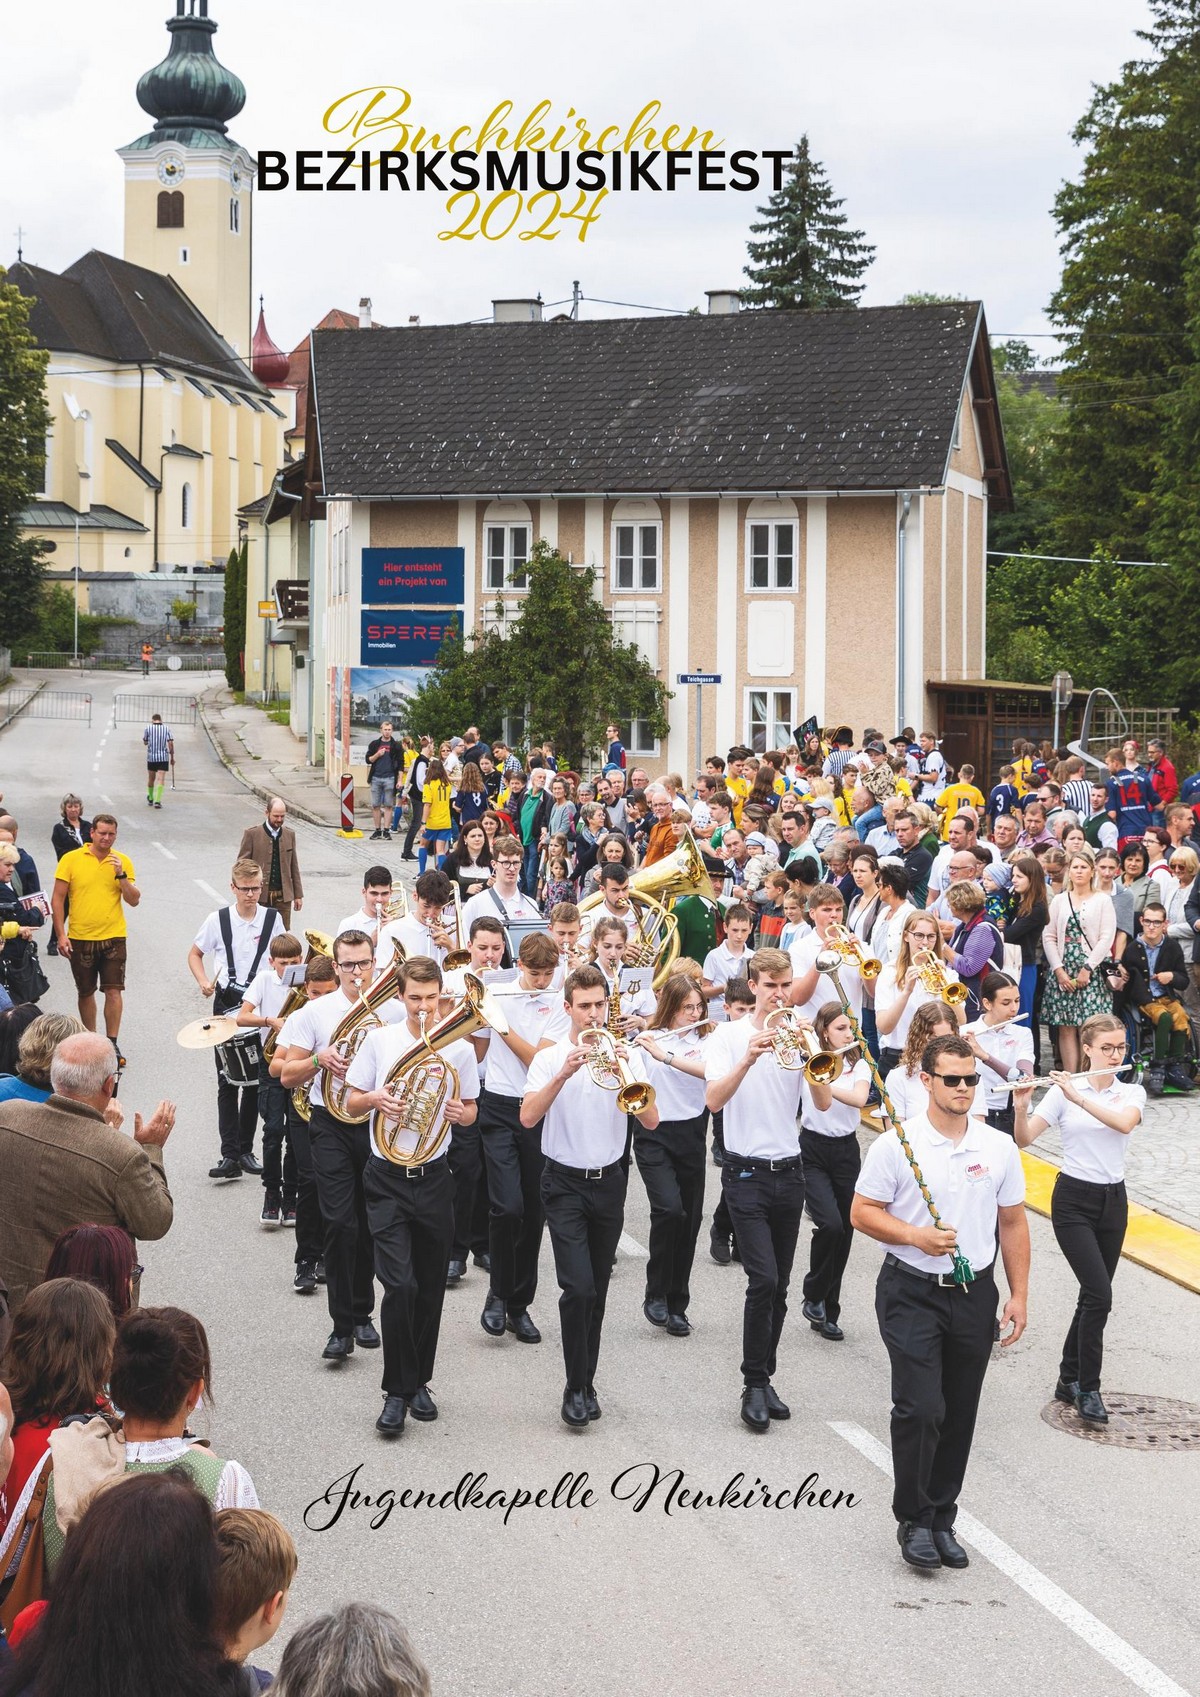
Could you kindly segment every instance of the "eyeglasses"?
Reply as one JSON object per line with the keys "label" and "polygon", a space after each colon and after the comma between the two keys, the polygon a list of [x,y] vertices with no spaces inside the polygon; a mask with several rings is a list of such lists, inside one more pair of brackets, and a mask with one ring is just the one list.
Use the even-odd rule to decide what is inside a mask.
{"label": "eyeglasses", "polygon": [[1169,863],[1170,870],[1177,872],[1182,872],[1188,870],[1187,864],[1181,861],[1173,861]]}
{"label": "eyeglasses", "polygon": [[934,1079],[945,1084],[947,1088],[952,1089],[965,1087],[974,1089],[978,1085],[980,1076],[977,1072],[961,1075],[935,1074],[931,1075]]}
{"label": "eyeglasses", "polygon": [[523,864],[520,858],[505,857],[498,857],[495,862],[496,866],[511,868],[515,867],[518,868]]}
{"label": "eyeglasses", "polygon": [[1123,1042],[1118,1045],[1098,1045],[1093,1052],[1104,1055],[1120,1058],[1124,1056],[1126,1047]]}
{"label": "eyeglasses", "polygon": [[260,892],[263,886],[260,883],[248,886],[244,886],[232,885],[233,889],[238,893],[255,893]]}
{"label": "eyeglasses", "polygon": [[339,972],[351,975],[359,975],[372,967],[374,960],[343,961],[335,962],[336,968]]}

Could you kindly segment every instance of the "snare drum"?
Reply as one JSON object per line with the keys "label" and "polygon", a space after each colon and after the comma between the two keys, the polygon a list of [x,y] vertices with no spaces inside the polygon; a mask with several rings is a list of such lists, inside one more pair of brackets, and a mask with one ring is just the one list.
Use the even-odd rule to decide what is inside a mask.
{"label": "snare drum", "polygon": [[258,1086],[262,1054],[261,1040],[256,1032],[245,1032],[238,1035],[217,1046],[216,1051],[218,1069],[223,1079],[232,1086],[240,1088]]}

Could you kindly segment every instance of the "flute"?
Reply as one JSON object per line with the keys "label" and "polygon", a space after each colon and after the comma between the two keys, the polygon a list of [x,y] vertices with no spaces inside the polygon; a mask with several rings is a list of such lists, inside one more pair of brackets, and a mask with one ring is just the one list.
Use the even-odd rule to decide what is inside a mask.
{"label": "flute", "polygon": [[1134,1063],[1125,1063],[1116,1067],[1107,1066],[1091,1068],[1085,1071],[1067,1074],[1061,1079],[1044,1076],[1026,1076],[1017,1081],[1013,1081],[1014,1090],[1029,1086],[1039,1087],[1044,1086],[1052,1086],[1061,1082],[1073,1082],[1099,1075],[1114,1075],[1134,1070]]}
{"label": "flute", "polygon": [[971,1029],[977,1033],[999,1031],[1010,1025],[1021,1022],[1029,1018],[1028,1013],[1023,1012],[990,1026],[982,1019],[972,1025]]}
{"label": "flute", "polygon": [[715,1023],[709,1015],[704,1018],[691,1022],[687,1025],[670,1028],[649,1028],[638,1034],[638,1038],[648,1038],[657,1039],[667,1036],[680,1036],[704,1026],[711,1026]]}

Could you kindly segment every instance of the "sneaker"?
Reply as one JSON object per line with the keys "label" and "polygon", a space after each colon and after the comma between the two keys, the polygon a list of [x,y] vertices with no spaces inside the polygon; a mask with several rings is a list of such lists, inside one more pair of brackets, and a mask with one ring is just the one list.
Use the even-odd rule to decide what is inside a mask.
{"label": "sneaker", "polygon": [[296,1208],[284,1205],[282,1212],[281,1224],[285,1227],[295,1228],[296,1224]]}
{"label": "sneaker", "polygon": [[293,1285],[294,1290],[299,1294],[309,1295],[315,1293],[317,1282],[314,1263],[310,1261],[303,1261],[297,1264]]}
{"label": "sneaker", "polygon": [[279,1193],[273,1190],[266,1190],[260,1215],[260,1223],[271,1226],[279,1226],[281,1221],[281,1203]]}
{"label": "sneaker", "polygon": [[314,1275],[317,1283],[321,1285],[327,1284],[327,1277],[323,1258],[318,1258],[315,1264],[315,1270]]}
{"label": "sneaker", "polygon": [[161,810],[162,803],[156,801],[154,804],[155,808]]}
{"label": "sneaker", "polygon": [[369,835],[368,840],[371,841],[381,840],[383,834],[381,830],[376,829]]}
{"label": "sneaker", "polygon": [[390,842],[392,834],[390,830],[384,829],[382,832],[382,839]]}

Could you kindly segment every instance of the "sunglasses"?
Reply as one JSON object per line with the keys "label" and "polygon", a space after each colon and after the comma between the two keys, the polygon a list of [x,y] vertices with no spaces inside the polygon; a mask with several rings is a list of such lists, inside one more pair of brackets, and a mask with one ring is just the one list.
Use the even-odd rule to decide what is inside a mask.
{"label": "sunglasses", "polygon": [[931,1075],[934,1079],[945,1084],[948,1088],[953,1089],[965,1087],[974,1089],[978,1085],[980,1077],[978,1072],[960,1075],[938,1074]]}

